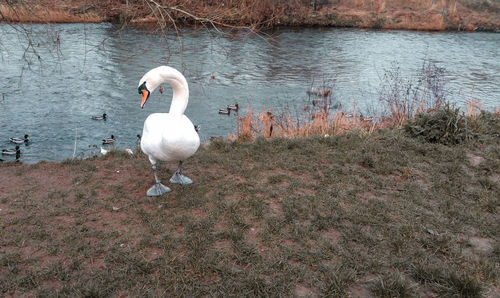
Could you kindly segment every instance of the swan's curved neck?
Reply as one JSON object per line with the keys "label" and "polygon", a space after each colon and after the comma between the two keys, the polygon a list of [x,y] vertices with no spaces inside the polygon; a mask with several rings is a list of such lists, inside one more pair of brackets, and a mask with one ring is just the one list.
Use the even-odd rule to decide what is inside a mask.
{"label": "swan's curved neck", "polygon": [[149,71],[144,77],[151,93],[162,83],[166,82],[172,87],[173,91],[173,96],[170,108],[169,113],[172,114],[182,115],[187,107],[189,95],[189,90],[187,82],[184,76],[180,72],[173,68],[166,66],[161,66],[156,68]]}
{"label": "swan's curved neck", "polygon": [[184,77],[180,78],[176,78],[166,77],[165,82],[169,83],[173,90],[173,94],[172,101],[170,107],[169,114],[175,114],[182,115],[187,107],[189,95],[189,91],[187,83]]}

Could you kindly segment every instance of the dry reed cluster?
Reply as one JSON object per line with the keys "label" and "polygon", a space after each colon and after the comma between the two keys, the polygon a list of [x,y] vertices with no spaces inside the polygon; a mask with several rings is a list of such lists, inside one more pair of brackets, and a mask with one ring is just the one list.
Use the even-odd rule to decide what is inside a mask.
{"label": "dry reed cluster", "polygon": [[334,133],[335,128],[354,126],[354,122],[341,113],[336,113],[332,116],[329,111],[317,113],[309,119],[295,119],[290,115],[285,113],[275,114],[271,110],[262,112],[254,116],[250,107],[246,115],[237,119],[238,130],[237,135],[230,135],[230,139],[250,140],[258,136],[265,136],[266,138],[279,137],[304,137],[314,135],[330,135]]}
{"label": "dry reed cluster", "polygon": [[237,117],[237,133],[229,136],[229,140],[252,140],[258,136],[263,136],[267,138],[280,137],[287,137],[291,138],[300,137],[305,137],[315,135],[332,135],[355,130],[362,132],[371,133],[377,128],[390,127],[394,127],[396,122],[391,117],[383,117],[376,119],[372,117],[366,118],[361,115],[357,115],[356,112],[349,114],[339,110],[332,111],[328,109],[313,113],[308,118],[294,117],[286,112],[276,114],[271,110],[265,111],[254,115],[250,107],[245,116]]}
{"label": "dry reed cluster", "polygon": [[43,23],[47,22],[56,23],[72,23],[76,22],[93,23],[103,22],[103,20],[100,16],[93,12],[89,12],[76,14],[61,7],[57,8],[53,8],[38,4],[22,5],[10,5],[0,4],[0,22],[10,22],[33,23]]}

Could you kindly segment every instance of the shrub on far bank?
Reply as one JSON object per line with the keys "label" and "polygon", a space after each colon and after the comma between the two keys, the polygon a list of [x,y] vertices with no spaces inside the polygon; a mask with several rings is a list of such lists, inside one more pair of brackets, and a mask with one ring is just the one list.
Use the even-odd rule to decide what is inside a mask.
{"label": "shrub on far bank", "polygon": [[411,137],[418,138],[431,143],[439,143],[447,145],[453,145],[463,143],[470,140],[479,140],[483,141],[500,136],[500,118],[495,114],[486,111],[482,111],[477,115],[466,116],[460,109],[447,103],[442,107],[436,110],[429,112],[419,113],[413,118],[407,120],[402,127],[405,134]]}

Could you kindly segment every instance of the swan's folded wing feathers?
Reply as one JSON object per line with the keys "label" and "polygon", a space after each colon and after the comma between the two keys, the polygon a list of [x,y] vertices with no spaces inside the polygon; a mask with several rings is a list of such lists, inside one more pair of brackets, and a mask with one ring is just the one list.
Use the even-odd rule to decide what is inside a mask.
{"label": "swan's folded wing feathers", "polygon": [[195,153],[199,147],[200,141],[199,136],[196,132],[192,123],[184,114],[181,117],[167,113],[156,113],[151,115],[146,119],[143,131],[143,135],[141,141],[141,148],[143,152],[154,157],[155,160],[172,161],[177,161],[186,159]]}

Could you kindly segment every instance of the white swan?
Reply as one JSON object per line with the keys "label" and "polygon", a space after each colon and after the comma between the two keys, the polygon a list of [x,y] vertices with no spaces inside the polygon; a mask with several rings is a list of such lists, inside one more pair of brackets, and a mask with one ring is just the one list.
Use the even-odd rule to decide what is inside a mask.
{"label": "white swan", "polygon": [[143,152],[148,155],[152,166],[155,179],[155,183],[147,192],[147,196],[159,196],[171,190],[162,184],[158,178],[157,173],[157,161],[179,161],[179,166],[170,180],[171,183],[182,184],[188,184],[193,183],[191,179],[183,175],[181,171],[182,162],[196,152],[200,144],[200,139],[193,124],[184,114],[186,108],[188,103],[189,93],[188,85],[186,79],[180,72],[173,68],[168,66],[160,66],[149,71],[143,76],[139,82],[138,90],[142,97],[141,108],[143,108],[151,93],[162,83],[166,82],[173,88],[173,96],[170,108],[169,113],[154,113],[148,116],[145,121],[140,145]]}

